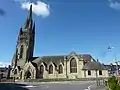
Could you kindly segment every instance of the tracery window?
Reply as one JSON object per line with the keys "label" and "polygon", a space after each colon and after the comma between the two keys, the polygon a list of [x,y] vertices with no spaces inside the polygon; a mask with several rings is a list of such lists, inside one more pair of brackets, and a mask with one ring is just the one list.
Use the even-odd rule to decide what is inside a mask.
{"label": "tracery window", "polygon": [[49,67],[49,74],[53,74],[53,68],[52,63]]}
{"label": "tracery window", "polygon": [[74,58],[70,60],[70,73],[77,73],[77,63],[75,59]]}
{"label": "tracery window", "polygon": [[62,65],[59,65],[58,73],[60,74],[63,73],[63,69]]}

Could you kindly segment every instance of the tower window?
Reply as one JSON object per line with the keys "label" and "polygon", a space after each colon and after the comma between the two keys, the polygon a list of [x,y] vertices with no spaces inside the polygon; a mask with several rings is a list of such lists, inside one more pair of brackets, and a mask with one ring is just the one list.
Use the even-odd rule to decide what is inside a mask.
{"label": "tower window", "polygon": [[23,48],[24,50],[23,46],[23,44],[20,49],[20,58],[22,58],[23,54]]}

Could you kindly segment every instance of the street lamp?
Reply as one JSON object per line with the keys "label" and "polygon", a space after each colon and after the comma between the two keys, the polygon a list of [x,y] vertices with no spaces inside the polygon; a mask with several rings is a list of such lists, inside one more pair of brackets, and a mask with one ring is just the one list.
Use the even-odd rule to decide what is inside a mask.
{"label": "street lamp", "polygon": [[[119,75],[119,71],[118,64],[119,60],[118,62],[117,59],[116,52],[114,52],[114,54],[115,62],[114,62],[116,65],[116,76]],[[116,47],[110,47],[109,45],[108,50],[110,51]]]}
{"label": "street lamp", "polygon": [[116,75],[120,75],[119,74],[118,62],[114,62],[116,63]]}
{"label": "street lamp", "polygon": [[119,65],[118,64],[120,61],[115,62],[116,64],[117,75],[119,75]]}

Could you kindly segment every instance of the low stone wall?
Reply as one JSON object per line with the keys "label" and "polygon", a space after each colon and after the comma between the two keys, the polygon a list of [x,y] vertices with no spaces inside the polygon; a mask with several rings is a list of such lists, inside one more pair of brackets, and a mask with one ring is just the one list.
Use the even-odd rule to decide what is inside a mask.
{"label": "low stone wall", "polygon": [[60,78],[62,79],[34,79],[24,80],[24,82],[55,82],[60,81],[58,82],[62,81],[60,82],[65,81],[93,81],[98,80],[96,79],[101,80],[106,79],[108,78],[97,78],[97,79],[95,78],[86,78],[74,79],[66,79]]}
{"label": "low stone wall", "polygon": [[14,82],[14,80],[12,79],[1,79],[0,82]]}
{"label": "low stone wall", "polygon": [[66,79],[60,78],[62,79],[32,79],[22,80],[14,79],[16,80],[10,79],[3,80],[0,82],[50,82],[50,83],[54,82],[58,83],[59,82],[73,82],[76,81],[74,82],[79,81],[77,82],[82,81],[91,81],[102,80],[106,80],[108,78],[96,78],[98,79],[94,78],[86,78],[72,79]]}

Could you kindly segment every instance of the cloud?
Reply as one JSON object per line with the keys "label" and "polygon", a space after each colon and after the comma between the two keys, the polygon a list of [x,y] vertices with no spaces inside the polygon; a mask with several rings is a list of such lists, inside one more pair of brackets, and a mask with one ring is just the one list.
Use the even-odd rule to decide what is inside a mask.
{"label": "cloud", "polygon": [[6,62],[0,62],[0,67],[9,67],[7,66],[11,64],[7,62]]}
{"label": "cloud", "polygon": [[38,16],[46,17],[50,15],[50,6],[44,2],[42,1],[38,1],[35,3],[33,2],[31,3],[30,0],[15,0],[15,2],[20,2],[21,6],[22,9],[26,9],[29,10],[31,4],[32,4],[32,9],[34,14]]}
{"label": "cloud", "polygon": [[4,16],[6,12],[4,12],[6,11],[0,8],[0,16]]}
{"label": "cloud", "polygon": [[110,2],[109,6],[114,9],[116,10],[120,10],[120,2],[118,2],[114,0],[107,0]]}

